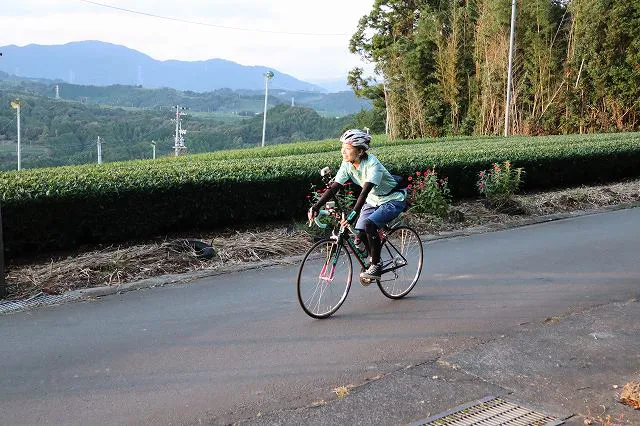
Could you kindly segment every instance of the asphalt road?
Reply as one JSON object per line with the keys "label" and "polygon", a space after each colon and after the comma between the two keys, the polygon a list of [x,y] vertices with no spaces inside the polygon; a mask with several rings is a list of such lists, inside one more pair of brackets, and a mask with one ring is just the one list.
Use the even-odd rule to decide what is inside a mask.
{"label": "asphalt road", "polygon": [[228,423],[278,409],[303,406],[331,397],[334,387],[352,384],[481,343],[503,330],[597,304],[626,300],[639,294],[640,263],[638,259],[640,208],[580,217],[509,230],[437,241],[427,244],[425,269],[421,281],[406,300],[386,300],[374,285],[364,289],[355,282],[348,299],[335,316],[327,320],[312,320],[298,306],[295,291],[296,267],[274,267],[202,279],[189,284],[136,291],[95,300],[0,316],[0,424],[15,425],[56,424],[167,424]]}

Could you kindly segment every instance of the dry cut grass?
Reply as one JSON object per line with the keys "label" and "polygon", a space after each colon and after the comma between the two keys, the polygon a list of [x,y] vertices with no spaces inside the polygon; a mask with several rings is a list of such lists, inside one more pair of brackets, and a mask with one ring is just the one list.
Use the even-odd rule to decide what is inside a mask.
{"label": "dry cut grass", "polygon": [[[9,298],[16,299],[30,297],[40,294],[59,294],[70,290],[107,285],[116,285],[162,275],[201,270],[215,270],[225,265],[274,259],[304,253],[311,243],[312,237],[300,226],[229,231],[202,236],[198,239],[215,247],[216,254],[212,260],[200,259],[192,248],[184,242],[186,237],[168,239],[160,242],[104,248],[67,257],[53,258],[46,262],[35,262],[28,264],[9,266],[6,277]],[[407,215],[404,219],[424,234],[434,234],[482,225],[515,223],[527,217],[590,209],[613,205],[640,203],[640,179],[618,184],[576,188],[567,190],[521,195],[515,198],[523,213],[518,215],[496,212],[485,207],[480,200],[466,201],[454,204],[452,211],[456,212],[444,221],[426,216]]]}

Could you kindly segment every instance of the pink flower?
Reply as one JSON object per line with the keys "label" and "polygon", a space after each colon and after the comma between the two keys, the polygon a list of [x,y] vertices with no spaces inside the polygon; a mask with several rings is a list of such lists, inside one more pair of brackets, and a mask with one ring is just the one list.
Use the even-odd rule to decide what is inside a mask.
{"label": "pink flower", "polygon": [[485,173],[486,175],[485,171],[480,171],[479,176],[481,178],[485,177]]}
{"label": "pink flower", "polygon": [[412,189],[413,185],[409,184],[407,187],[407,189]]}
{"label": "pink flower", "polygon": [[410,175],[408,178],[408,181],[412,181],[413,179],[412,175],[411,177]]}

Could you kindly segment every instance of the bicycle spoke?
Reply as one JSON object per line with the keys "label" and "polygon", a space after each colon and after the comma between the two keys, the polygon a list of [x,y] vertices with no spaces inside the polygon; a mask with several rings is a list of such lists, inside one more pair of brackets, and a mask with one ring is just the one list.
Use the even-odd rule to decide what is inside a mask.
{"label": "bicycle spoke", "polygon": [[343,247],[338,248],[337,243],[332,240],[325,240],[315,244],[309,251],[303,261],[298,274],[298,297],[303,310],[309,315],[315,318],[324,318],[334,313],[345,300],[351,283],[351,271],[352,267],[350,255]]}
{"label": "bicycle spoke", "polygon": [[411,228],[404,226],[400,226],[389,232],[383,253],[385,267],[387,271],[382,281],[380,281],[379,286],[384,295],[391,298],[399,298],[403,297],[410,292],[417,282],[422,269],[423,253],[422,243],[417,233]]}

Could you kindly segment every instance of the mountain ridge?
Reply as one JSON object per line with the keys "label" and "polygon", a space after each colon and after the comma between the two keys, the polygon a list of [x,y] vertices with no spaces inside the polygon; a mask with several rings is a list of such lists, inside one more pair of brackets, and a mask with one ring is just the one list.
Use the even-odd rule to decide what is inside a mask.
{"label": "mountain ridge", "polygon": [[103,86],[116,84],[135,85],[151,88],[167,87],[185,91],[204,92],[222,88],[259,90],[264,88],[264,72],[271,71],[275,74],[270,86],[275,89],[296,90],[306,90],[314,92],[328,92],[323,87],[301,80],[272,68],[258,65],[248,66],[242,65],[229,60],[216,58],[197,61],[157,60],[142,52],[120,45],[94,40],[89,40],[56,45],[30,44],[22,47],[14,45],[2,46],[3,56],[0,62],[0,70],[12,74],[23,77],[60,80],[76,84]]}

